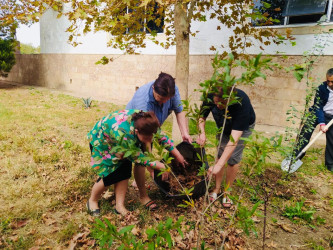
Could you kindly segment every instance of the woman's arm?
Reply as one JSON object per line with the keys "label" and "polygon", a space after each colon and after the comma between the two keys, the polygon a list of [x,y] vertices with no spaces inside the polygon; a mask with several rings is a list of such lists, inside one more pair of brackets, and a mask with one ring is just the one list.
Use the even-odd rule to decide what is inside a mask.
{"label": "woman's arm", "polygon": [[187,124],[185,113],[183,110],[182,112],[178,113],[176,113],[176,117],[177,121],[182,137],[183,141],[188,141],[186,142],[192,143],[192,139],[189,134],[189,130]]}

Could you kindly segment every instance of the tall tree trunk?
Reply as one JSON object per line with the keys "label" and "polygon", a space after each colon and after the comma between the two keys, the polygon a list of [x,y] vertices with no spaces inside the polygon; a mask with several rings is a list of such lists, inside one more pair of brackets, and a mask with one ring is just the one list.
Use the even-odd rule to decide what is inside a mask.
{"label": "tall tree trunk", "polygon": [[[174,19],[176,44],[176,83],[179,88],[180,94],[182,99],[188,99],[188,88],[189,66],[189,43],[190,29],[190,25],[187,14],[187,4],[183,4],[181,0],[180,3],[175,4],[175,15]],[[173,129],[172,136],[175,141],[181,141],[181,137],[179,129],[175,118],[174,116],[173,123]]]}

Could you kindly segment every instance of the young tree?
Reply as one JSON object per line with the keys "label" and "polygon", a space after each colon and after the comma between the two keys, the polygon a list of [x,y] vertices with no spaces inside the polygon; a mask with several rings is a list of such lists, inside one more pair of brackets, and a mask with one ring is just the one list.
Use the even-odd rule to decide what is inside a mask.
{"label": "young tree", "polygon": [[[75,37],[88,32],[104,31],[113,35],[109,43],[110,47],[123,49],[127,53],[136,53],[137,49],[146,47],[147,38],[165,48],[176,45],[176,77],[182,98],[187,98],[189,67],[189,51],[190,37],[195,35],[197,31],[191,29],[192,21],[205,21],[209,19],[217,19],[222,23],[215,28],[221,30],[222,24],[235,32],[229,39],[228,45],[220,45],[226,50],[223,55],[227,54],[228,49],[236,55],[246,53],[246,48],[252,46],[252,41],[247,38],[250,36],[267,45],[278,40],[274,39],[275,35],[274,31],[269,29],[257,29],[252,27],[251,18],[261,16],[258,11],[253,11],[253,0],[219,0],[215,1],[207,0],[121,0],[116,1],[102,0],[40,0],[20,1],[2,0],[3,3],[0,8],[10,12],[3,19],[10,23],[16,20],[25,23],[38,21],[39,17],[48,7],[59,12],[58,18],[63,15],[67,16],[71,23],[67,30],[70,34],[69,39],[73,45],[77,45]],[[166,36],[166,42],[157,41],[157,29],[163,28]],[[71,6],[64,11],[63,4]],[[104,58],[103,63],[107,63],[110,59]],[[211,47],[213,51],[218,48]]]}

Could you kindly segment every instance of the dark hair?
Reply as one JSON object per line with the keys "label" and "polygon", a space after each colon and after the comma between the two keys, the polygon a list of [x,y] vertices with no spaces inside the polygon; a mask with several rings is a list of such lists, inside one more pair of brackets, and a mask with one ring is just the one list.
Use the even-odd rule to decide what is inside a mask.
{"label": "dark hair", "polygon": [[155,134],[160,126],[160,124],[154,112],[153,111],[143,112],[145,111],[141,111],[137,113],[134,113],[132,116],[132,120],[134,121],[134,125],[135,129],[137,129],[140,134],[146,135],[150,135]]}
{"label": "dark hair", "polygon": [[173,97],[175,94],[175,78],[174,78],[170,75],[166,73],[161,72],[158,77],[155,81],[153,85],[155,92],[163,97]]}
{"label": "dark hair", "polygon": [[326,75],[329,76],[333,76],[333,68],[332,68],[328,70]]}
{"label": "dark hair", "polygon": [[[213,92],[213,96],[215,97],[222,98],[223,100],[223,95],[229,95],[232,89],[232,87],[228,87],[224,86],[222,87],[217,87],[216,91]],[[236,89],[234,89],[233,92],[236,92]]]}

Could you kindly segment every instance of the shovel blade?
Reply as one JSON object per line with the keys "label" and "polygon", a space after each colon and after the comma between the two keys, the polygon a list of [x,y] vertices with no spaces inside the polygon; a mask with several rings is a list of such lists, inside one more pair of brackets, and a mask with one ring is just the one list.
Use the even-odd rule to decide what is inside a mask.
{"label": "shovel blade", "polygon": [[298,170],[298,169],[303,163],[301,160],[297,160],[297,161],[291,164],[292,160],[291,158],[287,158],[283,160],[281,164],[281,169],[286,172],[291,173],[289,174],[293,173]]}

